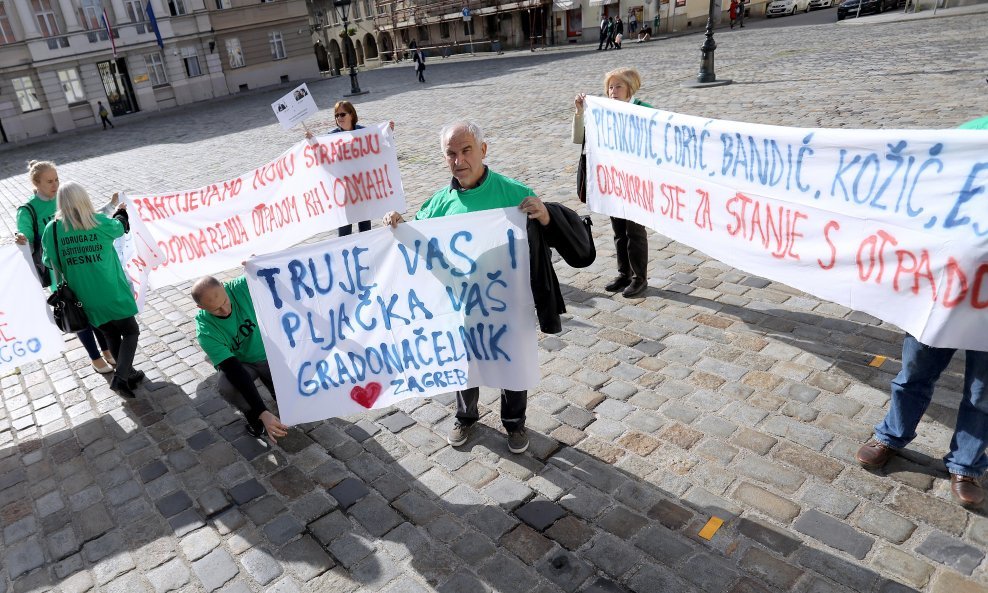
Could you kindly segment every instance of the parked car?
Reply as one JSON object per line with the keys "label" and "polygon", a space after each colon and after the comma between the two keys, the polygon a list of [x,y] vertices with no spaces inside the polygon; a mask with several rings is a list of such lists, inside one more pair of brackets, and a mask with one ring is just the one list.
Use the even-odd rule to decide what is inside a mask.
{"label": "parked car", "polygon": [[845,0],[837,6],[837,21],[842,20],[848,16],[857,17],[860,3],[860,14],[878,14],[897,7],[900,0]]}
{"label": "parked car", "polygon": [[808,11],[810,0],[772,0],[768,5],[766,9],[766,18],[777,16],[790,15],[794,14],[798,11]]}
{"label": "parked car", "polygon": [[809,5],[811,10],[815,9],[824,8],[830,8],[834,6],[834,0],[810,0]]}

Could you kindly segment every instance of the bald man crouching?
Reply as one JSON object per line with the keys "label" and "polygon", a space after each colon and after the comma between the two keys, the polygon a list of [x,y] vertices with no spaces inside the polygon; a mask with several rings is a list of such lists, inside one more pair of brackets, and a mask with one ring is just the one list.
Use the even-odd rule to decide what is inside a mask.
{"label": "bald man crouching", "polygon": [[218,390],[225,399],[240,409],[246,418],[248,435],[259,437],[266,433],[271,443],[276,444],[278,438],[286,436],[288,427],[266,408],[254,381],[259,378],[272,395],[276,395],[246,278],[242,276],[224,284],[212,276],[200,278],[193,286],[191,296],[200,309],[195,318],[197,338],[208,359],[219,371]]}

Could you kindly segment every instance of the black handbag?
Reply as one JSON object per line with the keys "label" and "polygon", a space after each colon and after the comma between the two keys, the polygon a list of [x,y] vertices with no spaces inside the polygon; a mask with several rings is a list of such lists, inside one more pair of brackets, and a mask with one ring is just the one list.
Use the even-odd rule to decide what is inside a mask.
{"label": "black handbag", "polygon": [[582,203],[586,203],[587,168],[587,159],[585,151],[585,140],[581,147],[581,152],[577,170],[577,195]]}
{"label": "black handbag", "polygon": [[48,304],[52,307],[54,320],[57,326],[65,333],[74,333],[90,328],[90,322],[82,304],[64,278],[64,276],[59,269],[61,265],[57,236],[58,222],[56,221],[52,228],[53,232],[55,255],[58,262],[58,267],[53,267],[57,277],[61,279],[57,282],[57,287],[47,300]]}

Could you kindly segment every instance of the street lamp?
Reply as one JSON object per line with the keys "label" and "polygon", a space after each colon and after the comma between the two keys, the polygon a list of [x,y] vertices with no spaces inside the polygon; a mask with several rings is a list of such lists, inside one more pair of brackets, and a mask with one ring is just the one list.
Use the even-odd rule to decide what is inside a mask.
{"label": "street lamp", "polygon": [[682,83],[682,87],[693,88],[701,88],[726,85],[731,84],[732,80],[717,80],[714,68],[714,56],[716,45],[714,38],[714,26],[713,17],[715,9],[715,0],[709,0],[708,17],[706,25],[705,40],[701,48],[701,64],[696,82],[690,82]]}
{"label": "street lamp", "polygon": [[353,96],[365,94],[369,91],[361,91],[357,78],[356,63],[356,55],[354,45],[349,33],[348,22],[348,18],[349,10],[352,0],[333,0],[333,4],[337,9],[343,22],[344,40],[344,47],[349,65],[349,74],[351,82],[351,93],[344,96]]}

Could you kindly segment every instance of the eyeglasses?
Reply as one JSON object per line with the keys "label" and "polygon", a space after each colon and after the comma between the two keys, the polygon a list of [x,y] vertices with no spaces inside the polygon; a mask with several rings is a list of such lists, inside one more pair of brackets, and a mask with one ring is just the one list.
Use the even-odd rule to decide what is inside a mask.
{"label": "eyeglasses", "polygon": [[351,114],[345,112],[341,112],[339,113],[335,113],[335,118],[337,119],[345,117]]}

